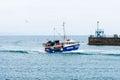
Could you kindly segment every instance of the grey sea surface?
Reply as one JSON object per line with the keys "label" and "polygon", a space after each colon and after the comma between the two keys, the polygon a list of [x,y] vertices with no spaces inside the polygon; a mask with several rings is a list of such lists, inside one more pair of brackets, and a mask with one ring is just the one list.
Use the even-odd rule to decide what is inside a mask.
{"label": "grey sea surface", "polygon": [[[52,40],[55,38],[52,36],[0,36],[0,80],[120,80],[120,46],[91,46],[87,45],[88,36],[68,36],[68,37],[80,42],[80,46],[79,50],[71,52],[63,53],[50,53],[52,54],[46,53],[44,51],[44,47],[43,49],[42,43],[47,41],[48,40]],[[54,37],[57,39],[61,39],[61,37]]]}

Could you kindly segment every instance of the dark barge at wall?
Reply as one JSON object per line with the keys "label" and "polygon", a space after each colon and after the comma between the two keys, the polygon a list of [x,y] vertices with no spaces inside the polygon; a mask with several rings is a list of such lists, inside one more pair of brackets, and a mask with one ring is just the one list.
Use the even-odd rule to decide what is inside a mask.
{"label": "dark barge at wall", "polygon": [[99,28],[99,21],[97,21],[97,29],[95,33],[95,35],[90,35],[88,39],[88,45],[117,45],[115,46],[119,45],[120,47],[120,38],[116,33],[115,35],[110,37],[106,37],[104,34],[104,30],[100,29]]}

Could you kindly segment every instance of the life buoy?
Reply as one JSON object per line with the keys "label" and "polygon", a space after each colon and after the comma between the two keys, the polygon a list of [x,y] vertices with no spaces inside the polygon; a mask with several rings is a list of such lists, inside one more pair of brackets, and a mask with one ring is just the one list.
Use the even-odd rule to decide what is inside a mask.
{"label": "life buoy", "polygon": [[56,48],[61,48],[63,46],[61,45],[56,45]]}

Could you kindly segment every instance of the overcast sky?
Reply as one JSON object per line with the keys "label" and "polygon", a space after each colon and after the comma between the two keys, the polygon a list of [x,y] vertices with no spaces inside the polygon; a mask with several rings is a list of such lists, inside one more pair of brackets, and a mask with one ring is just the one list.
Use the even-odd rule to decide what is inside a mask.
{"label": "overcast sky", "polygon": [[120,34],[120,0],[0,0],[0,35],[53,35],[53,28],[55,27],[57,31],[57,32],[62,33],[62,22],[65,21],[66,25],[65,24],[66,32],[69,35],[87,35],[94,34],[96,27],[97,20],[98,21],[100,21],[100,28],[102,28],[105,30],[105,34],[108,35],[116,34]]}

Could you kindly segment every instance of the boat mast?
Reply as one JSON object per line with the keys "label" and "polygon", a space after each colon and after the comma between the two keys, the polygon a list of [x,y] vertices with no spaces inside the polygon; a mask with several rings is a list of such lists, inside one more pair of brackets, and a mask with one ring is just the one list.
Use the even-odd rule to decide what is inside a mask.
{"label": "boat mast", "polygon": [[63,36],[63,40],[66,40],[66,36],[65,27],[65,23],[64,21],[62,27],[63,25],[63,31],[64,35]]}
{"label": "boat mast", "polygon": [[53,28],[54,32],[54,41],[55,39],[55,28]]}

